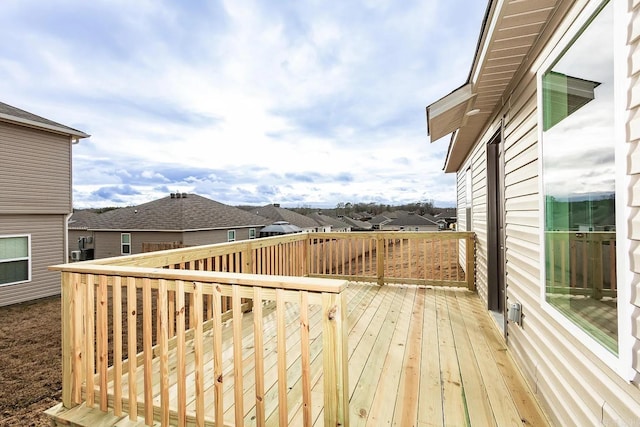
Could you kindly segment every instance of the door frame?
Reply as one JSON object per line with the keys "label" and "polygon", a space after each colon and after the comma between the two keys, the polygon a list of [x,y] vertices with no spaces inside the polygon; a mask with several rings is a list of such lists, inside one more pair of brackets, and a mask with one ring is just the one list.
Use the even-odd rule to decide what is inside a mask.
{"label": "door frame", "polygon": [[488,293],[487,298],[488,310],[503,314],[503,321],[505,337],[507,321],[506,286],[505,231],[505,217],[504,150],[503,123],[501,123],[500,128],[489,140],[486,147],[487,151],[487,273],[488,277],[487,288]]}

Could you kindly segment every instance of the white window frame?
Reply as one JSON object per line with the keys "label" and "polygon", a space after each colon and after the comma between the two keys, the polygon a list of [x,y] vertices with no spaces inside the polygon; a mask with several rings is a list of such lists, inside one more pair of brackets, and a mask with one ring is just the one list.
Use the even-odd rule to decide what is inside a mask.
{"label": "white window frame", "polygon": [[[618,355],[614,354],[566,317],[546,301],[546,286],[540,285],[540,302],[544,312],[555,320],[599,359],[627,381],[631,381],[636,373],[633,367],[633,344],[635,340],[632,335],[631,322],[633,308],[631,304],[632,275],[630,274],[629,255],[630,245],[627,236],[627,213],[626,203],[630,180],[626,173],[627,148],[625,131],[628,114],[625,105],[627,87],[631,86],[626,73],[626,65],[630,49],[626,45],[626,31],[630,18],[623,0],[608,0],[613,8],[614,22],[613,28],[614,34],[614,133],[616,176],[616,234],[618,342]],[[543,131],[542,76],[552,65],[607,0],[589,2],[555,45],[545,49],[541,55],[542,60],[536,72],[538,131],[538,158],[542,160]],[[540,210],[539,214],[540,232],[540,283],[544,285],[546,276],[544,222],[544,178],[542,161],[538,161]]]}
{"label": "white window frame", "polygon": [[14,282],[2,283],[1,282],[0,287],[4,286],[8,286],[22,283],[26,283],[31,282],[32,278],[32,257],[31,248],[32,250],[31,241],[31,234],[14,234],[10,235],[0,235],[0,239],[22,237],[27,237],[27,251],[28,253],[27,258],[21,257],[19,258],[5,259],[0,262],[5,262],[25,260],[26,259],[28,263],[28,270],[27,268],[28,277],[26,280],[22,280]]}
{"label": "white window frame", "polygon": [[[232,242],[236,241],[236,231],[235,229],[233,230],[228,230],[227,233],[228,242]],[[233,236],[233,237],[230,236],[234,235]]]}
{"label": "white window frame", "polygon": [[256,237],[256,229],[254,228],[250,228],[249,231],[249,239],[255,239]]}
{"label": "white window frame", "polygon": [[[121,233],[121,238],[120,242],[121,250],[121,255],[131,255],[132,253],[132,242],[131,233]],[[124,243],[123,241],[123,237],[124,235],[128,235],[129,237],[129,243]],[[125,245],[128,245],[129,247],[129,251],[128,253],[123,250]]]}

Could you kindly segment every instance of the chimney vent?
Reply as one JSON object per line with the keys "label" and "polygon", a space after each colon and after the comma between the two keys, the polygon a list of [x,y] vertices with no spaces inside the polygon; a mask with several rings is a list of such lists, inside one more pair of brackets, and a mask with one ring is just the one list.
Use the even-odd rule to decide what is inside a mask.
{"label": "chimney vent", "polygon": [[174,199],[176,195],[175,193],[170,193],[171,200],[172,199]]}
{"label": "chimney vent", "polygon": [[182,193],[182,198],[187,198],[187,193]]}
{"label": "chimney vent", "polygon": [[273,206],[277,208],[281,207],[280,206],[280,204],[278,203],[274,203]]}

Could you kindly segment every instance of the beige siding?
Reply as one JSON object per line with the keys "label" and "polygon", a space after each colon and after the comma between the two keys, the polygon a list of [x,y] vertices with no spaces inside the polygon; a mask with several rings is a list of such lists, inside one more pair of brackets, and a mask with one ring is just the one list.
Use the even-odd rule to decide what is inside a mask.
{"label": "beige siding", "polygon": [[[629,29],[629,42],[631,49],[632,58],[629,65],[629,73],[632,83],[629,88],[628,107],[630,111],[627,139],[630,144],[630,157],[628,169],[634,190],[640,189],[640,167],[637,160],[640,156],[640,127],[637,118],[640,114],[640,1],[633,1],[631,5],[633,16]],[[631,292],[632,304],[636,307],[632,324],[632,331],[636,339],[633,361],[635,370],[640,373],[640,265],[632,262],[634,276],[632,281],[637,288]],[[635,242],[640,242],[640,203],[636,200],[631,204],[630,215],[630,225],[629,234]]]}
{"label": "beige siding", "polygon": [[2,162],[0,173],[0,214],[14,214],[18,213],[35,214],[62,214],[71,212],[71,146],[70,137],[0,122],[0,158]]}
{"label": "beige siding", "polygon": [[[227,229],[222,230],[213,230],[186,232],[144,232],[138,231],[130,232],[131,236],[131,254],[142,253],[142,243],[164,243],[179,242],[187,246],[193,246],[217,243],[227,242]],[[121,231],[94,231],[94,236],[95,258],[105,258],[121,255]],[[249,228],[236,228],[236,241],[241,240],[245,240],[249,238]],[[260,227],[256,227],[256,236],[258,235]],[[74,233],[76,243],[78,234]],[[69,242],[70,247],[74,245],[74,242]]]}
{"label": "beige siding", "polygon": [[[506,244],[507,302],[521,302],[524,316],[522,327],[510,323],[508,345],[537,396],[556,425],[633,425],[640,422],[640,392],[636,383],[628,383],[550,316],[541,306],[542,276],[540,263],[541,239],[538,149],[537,104],[535,70],[531,70],[514,88],[513,94],[496,117],[504,117]],[[629,127],[631,188],[631,236],[638,239],[638,244],[633,246],[638,255],[631,254],[636,289],[632,294],[637,310],[633,315],[634,335],[640,337],[640,237],[640,198],[632,197],[640,181],[640,52],[640,8],[635,1],[634,23],[629,31],[638,60],[632,62],[631,71],[634,87],[630,89],[630,107],[632,111]],[[478,265],[477,270],[478,292],[486,299],[486,209],[486,193],[483,188],[483,180],[486,176],[482,158],[486,141],[494,132],[497,120],[478,142],[464,168],[459,171],[458,201],[464,201],[464,173],[468,164],[474,164],[474,228],[478,241]],[[640,341],[636,344],[635,369],[640,370]],[[465,218],[461,209],[458,218]]]}
{"label": "beige siding", "polygon": [[[94,231],[94,238],[95,258],[97,259],[117,256],[121,256],[121,231]],[[181,232],[131,232],[131,254],[142,253],[142,243],[158,243],[183,242],[183,236]]]}
{"label": "beige siding", "polygon": [[60,290],[60,273],[48,271],[48,266],[63,263],[65,250],[64,243],[64,224],[66,217],[62,215],[0,215],[0,235],[25,234],[31,234],[31,260],[32,264],[31,281],[18,284],[0,286],[0,306],[7,305],[59,294]]}
{"label": "beige siding", "polygon": [[[185,232],[184,235],[185,244],[189,246],[195,245],[199,245],[228,242],[227,228],[223,230],[215,230],[191,232]],[[236,241],[249,239],[249,228],[235,228],[236,234]],[[256,229],[256,238],[259,234],[259,230],[263,227],[251,227]]]}

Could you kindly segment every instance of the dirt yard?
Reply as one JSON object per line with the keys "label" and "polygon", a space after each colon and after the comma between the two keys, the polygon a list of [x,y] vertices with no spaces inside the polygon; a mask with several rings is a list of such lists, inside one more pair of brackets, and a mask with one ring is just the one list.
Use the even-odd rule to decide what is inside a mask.
{"label": "dirt yard", "polygon": [[0,426],[49,426],[49,420],[42,412],[61,400],[61,318],[60,297],[51,297],[27,303],[0,308]]}

